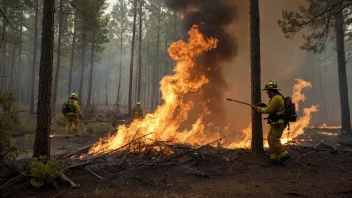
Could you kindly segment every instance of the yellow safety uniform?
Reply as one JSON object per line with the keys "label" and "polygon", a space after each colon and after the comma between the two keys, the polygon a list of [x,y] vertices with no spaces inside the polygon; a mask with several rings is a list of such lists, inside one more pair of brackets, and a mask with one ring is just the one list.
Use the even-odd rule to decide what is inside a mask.
{"label": "yellow safety uniform", "polygon": [[133,117],[133,119],[140,119],[143,115],[143,113],[141,107],[138,105],[134,107],[132,111]]}
{"label": "yellow safety uniform", "polygon": [[80,131],[79,125],[80,121],[79,116],[81,114],[80,107],[78,103],[78,100],[73,99],[69,99],[68,102],[69,111],[68,112],[66,115],[66,136],[68,136],[70,135],[70,131],[72,126],[72,122],[74,123],[75,131],[75,135],[78,136],[79,136],[79,129]]}
{"label": "yellow safety uniform", "polygon": [[270,155],[270,159],[275,160],[279,160],[284,157],[288,155],[288,153],[281,143],[280,140],[283,133],[283,132],[287,126],[287,124],[283,118],[283,116],[285,112],[285,101],[282,95],[278,94],[275,94],[269,101],[267,107],[258,107],[256,108],[257,112],[258,112],[262,114],[270,114],[268,122],[270,125],[270,130],[267,137],[268,142],[269,146]]}

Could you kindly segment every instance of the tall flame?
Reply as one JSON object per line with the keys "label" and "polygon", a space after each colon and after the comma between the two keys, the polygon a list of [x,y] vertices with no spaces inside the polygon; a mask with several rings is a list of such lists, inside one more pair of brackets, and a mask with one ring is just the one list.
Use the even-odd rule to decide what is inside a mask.
{"label": "tall flame", "polygon": [[[299,117],[299,118],[296,122],[292,123],[290,123],[290,129],[289,131],[287,127],[283,133],[283,137],[284,137],[281,141],[282,143],[286,143],[290,140],[300,135],[304,134],[304,128],[306,128],[309,124],[311,118],[311,114],[318,111],[318,105],[313,105],[309,108],[304,108],[303,111],[303,116]],[[304,101],[306,99],[305,95],[301,93],[302,89],[305,88],[311,88],[312,86],[310,82],[307,82],[301,79],[296,79],[297,83],[293,86],[293,89],[292,102],[294,102],[296,106],[296,111],[298,111],[298,105],[300,101]]]}
{"label": "tall flame", "polygon": [[[180,41],[173,43],[168,50],[170,57],[178,63],[173,70],[174,74],[163,78],[160,83],[161,85],[160,90],[162,94],[163,104],[156,109],[155,113],[147,114],[143,120],[136,120],[131,123],[129,127],[122,125],[118,127],[118,132],[110,137],[102,139],[90,149],[89,154],[96,154],[119,148],[131,140],[138,130],[138,137],[153,132],[146,138],[158,140],[169,140],[177,142],[198,143],[207,140],[205,127],[208,126],[202,121],[210,114],[209,110],[205,107],[206,101],[201,103],[203,107],[198,117],[189,130],[185,129],[179,132],[180,126],[188,119],[188,115],[195,105],[193,101],[187,100],[184,96],[189,93],[196,93],[200,92],[203,86],[209,82],[205,75],[200,73],[195,77],[191,75],[192,68],[196,66],[196,58],[203,52],[208,51],[217,47],[218,40],[213,38],[207,39],[198,31],[198,26],[194,25],[188,32],[190,36],[188,42]],[[214,133],[213,131],[212,137],[220,136],[220,132]]]}
{"label": "tall flame", "polygon": [[311,88],[312,86],[310,82],[307,82],[301,79],[296,79],[297,83],[297,84],[294,85],[293,88],[292,102],[295,103],[296,107],[296,111],[300,110],[299,109],[299,102],[301,101],[305,101],[306,98],[304,94],[301,93],[301,90],[308,87]]}

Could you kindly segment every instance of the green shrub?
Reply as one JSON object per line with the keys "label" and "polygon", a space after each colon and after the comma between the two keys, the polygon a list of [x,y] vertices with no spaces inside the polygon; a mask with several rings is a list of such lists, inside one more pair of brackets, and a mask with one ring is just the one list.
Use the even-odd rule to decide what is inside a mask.
{"label": "green shrub", "polygon": [[30,180],[30,184],[38,188],[43,186],[44,185],[49,184],[53,184],[54,180],[65,172],[61,164],[60,160],[54,158],[49,160],[45,164],[45,157],[40,157],[39,159],[35,158],[31,159],[30,166],[31,171],[30,169],[32,179]]}

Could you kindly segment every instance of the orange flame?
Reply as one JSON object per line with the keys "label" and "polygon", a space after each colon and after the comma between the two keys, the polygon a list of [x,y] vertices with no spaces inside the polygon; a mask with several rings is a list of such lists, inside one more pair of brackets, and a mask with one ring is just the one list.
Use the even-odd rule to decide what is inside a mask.
{"label": "orange flame", "polygon": [[328,125],[324,123],[318,126],[307,126],[307,128],[316,129],[341,129],[341,126],[328,126]]}
{"label": "orange flame", "polygon": [[299,109],[299,102],[301,101],[305,101],[306,97],[301,92],[303,88],[312,87],[312,86],[310,82],[307,82],[301,79],[296,79],[297,83],[297,84],[294,85],[293,88],[292,102],[295,103],[296,111],[300,110]]}
{"label": "orange flame", "polygon": [[[136,120],[131,123],[129,127],[122,125],[118,127],[118,132],[110,137],[102,139],[90,149],[89,154],[96,154],[119,148],[131,140],[138,130],[138,137],[153,132],[146,138],[157,140],[169,140],[177,142],[185,142],[193,144],[208,140],[209,137],[206,136],[206,125],[212,123],[203,123],[204,118],[208,116],[211,112],[207,109],[205,105],[208,101],[200,103],[204,106],[196,121],[192,124],[192,128],[188,130],[179,131],[181,125],[188,119],[188,115],[194,106],[194,102],[183,98],[188,93],[195,93],[200,92],[203,86],[209,82],[205,75],[201,73],[195,78],[190,76],[192,69],[196,64],[196,58],[203,52],[208,51],[217,47],[218,40],[213,38],[209,39],[205,39],[202,34],[198,31],[198,27],[194,25],[189,32],[190,37],[187,42],[181,41],[176,42],[171,45],[168,50],[170,56],[173,60],[178,61],[173,71],[175,75],[169,76],[165,76],[160,83],[160,90],[162,94],[163,104],[156,109],[155,113],[147,114],[143,120]],[[212,132],[212,138],[220,137],[220,131],[216,132]]]}

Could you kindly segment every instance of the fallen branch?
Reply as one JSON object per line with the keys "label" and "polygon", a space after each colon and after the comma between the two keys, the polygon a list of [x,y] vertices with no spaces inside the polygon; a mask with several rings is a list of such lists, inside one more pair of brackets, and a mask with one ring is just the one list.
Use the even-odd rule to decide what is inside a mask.
{"label": "fallen branch", "polygon": [[91,170],[87,167],[85,167],[88,171],[100,179],[100,181],[104,179],[106,179],[98,175]]}
{"label": "fallen branch", "polygon": [[120,166],[124,161],[126,157],[128,152],[130,149],[131,144],[135,141],[134,140],[140,129],[141,128],[139,128],[134,135],[131,141],[128,146],[128,147],[125,151],[125,153],[123,157],[119,160],[118,165]]}
{"label": "fallen branch", "polygon": [[71,187],[74,188],[79,188],[80,186],[80,184],[76,184],[71,180],[64,174],[61,175],[61,176],[66,182],[70,183]]}
{"label": "fallen branch", "polygon": [[13,181],[25,175],[26,174],[21,173],[21,174],[8,181],[4,184],[0,186],[0,190],[7,187],[7,185],[10,185],[12,181]]}
{"label": "fallen branch", "polygon": [[[65,168],[65,170],[71,169],[77,167],[87,165],[95,161],[96,160],[106,156],[123,148],[127,146],[131,143],[133,143],[131,142],[129,143],[128,143],[118,148],[108,152],[102,155],[96,156],[86,162],[79,164],[75,165]],[[149,133],[140,137],[135,139],[133,142],[136,141],[144,137],[154,133],[155,132],[150,132],[152,133]]]}
{"label": "fallen branch", "polygon": [[179,154],[173,157],[166,159],[165,160],[158,163],[159,162],[154,163],[156,164],[154,165],[164,163],[170,161],[181,157],[192,152],[199,150],[209,145],[219,141],[220,140],[224,139],[227,136],[225,136],[221,138],[209,143],[202,146],[198,148],[189,150],[190,151],[185,152],[181,154]]}
{"label": "fallen branch", "polygon": [[93,146],[93,144],[90,144],[79,148],[74,151],[71,152],[63,156],[57,158],[60,159],[65,159],[71,157],[71,156],[81,152],[84,150],[85,150]]}

